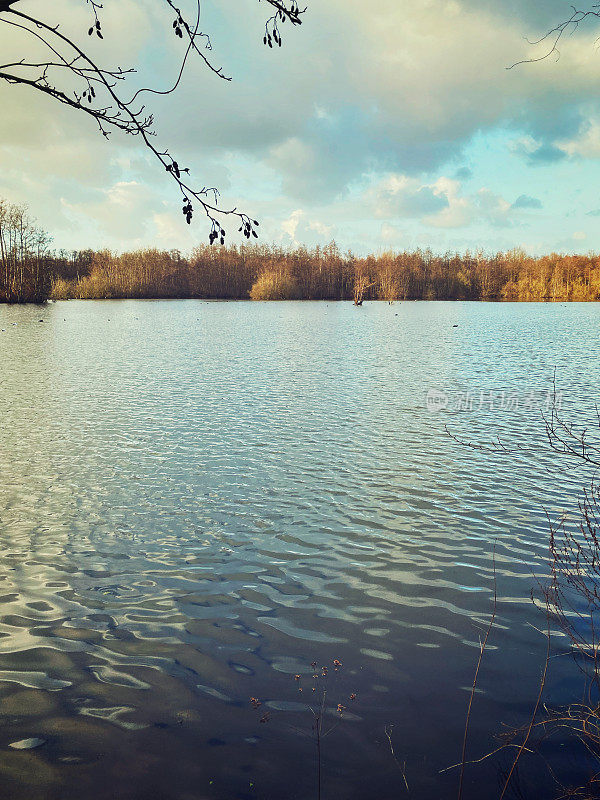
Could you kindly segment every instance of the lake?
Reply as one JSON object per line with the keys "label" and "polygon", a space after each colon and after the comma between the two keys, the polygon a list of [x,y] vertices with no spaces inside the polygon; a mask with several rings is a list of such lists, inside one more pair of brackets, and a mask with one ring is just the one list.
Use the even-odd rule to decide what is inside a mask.
{"label": "lake", "polygon": [[[494,553],[499,612],[484,658],[471,720],[468,758],[478,758],[496,746],[495,734],[526,719],[535,701],[545,654],[544,616],[529,597],[547,562],[548,519],[572,510],[589,475],[553,454],[544,442],[543,413],[555,378],[565,417],[589,425],[600,396],[600,304],[386,303],[216,302],[188,301],[74,301],[0,309],[0,795],[15,800],[139,798],[198,800],[316,798],[316,748],[310,729],[324,689],[327,733],[322,742],[322,797],[349,800],[456,797],[457,771],[439,772],[460,760],[465,713],[477,657],[493,605]],[[505,755],[468,767],[464,798],[494,797]],[[572,661],[562,657],[552,662],[547,697],[558,702],[580,692]],[[554,788],[538,761],[524,762],[521,779],[539,798],[555,796]],[[447,434],[479,443],[499,435],[511,452],[492,453],[467,447]],[[411,791],[391,753],[387,730]]]}

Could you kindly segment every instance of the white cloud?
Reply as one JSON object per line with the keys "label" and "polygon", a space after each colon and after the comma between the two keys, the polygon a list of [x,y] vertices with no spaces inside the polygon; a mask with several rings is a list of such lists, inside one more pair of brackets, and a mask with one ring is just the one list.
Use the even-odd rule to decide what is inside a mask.
{"label": "white cloud", "polygon": [[152,213],[152,220],[154,231],[154,236],[148,238],[153,240],[158,247],[168,249],[177,249],[187,251],[192,249],[197,243],[197,238],[191,228],[187,225],[183,229],[181,217],[171,212],[165,211]]}
{"label": "white cloud", "polygon": [[292,242],[296,245],[296,235],[299,224],[304,215],[302,210],[299,209],[292,212],[288,219],[284,220],[281,224],[282,231],[289,236]]}
{"label": "white cloud", "polygon": [[522,207],[512,205],[500,195],[485,187],[481,187],[474,193],[464,194],[461,182],[453,178],[442,176],[433,183],[424,184],[409,176],[394,173],[387,175],[366,190],[365,197],[372,203],[374,216],[388,220],[418,218],[424,225],[436,228],[461,228],[483,223],[495,227],[508,227],[517,223]]}
{"label": "white cloud", "polygon": [[319,220],[313,220],[308,223],[308,230],[316,232],[320,237],[325,238],[331,238],[334,232],[335,226],[331,225],[327,225]]}
{"label": "white cloud", "polygon": [[571,156],[577,156],[588,159],[596,159],[600,158],[600,118],[592,111],[590,117],[583,122],[576,135],[569,139],[562,140],[558,144],[559,147]]}
{"label": "white cloud", "polygon": [[107,244],[111,244],[111,239],[118,238],[130,247],[144,245],[144,237],[153,233],[149,222],[153,217],[156,208],[163,204],[148,187],[133,181],[120,181],[98,193],[97,198],[87,202],[71,203],[63,198],[62,205],[71,218],[79,221],[90,220],[99,236],[104,236]]}
{"label": "white cloud", "polygon": [[444,192],[438,190],[437,186],[424,185],[419,181],[406,175],[393,173],[386,176],[370,190],[375,216],[380,218],[399,217],[421,217],[442,210],[448,206],[448,200]]}
{"label": "white cloud", "polygon": [[380,234],[382,242],[398,247],[403,236],[403,231],[398,227],[387,223],[383,223],[380,230]]}

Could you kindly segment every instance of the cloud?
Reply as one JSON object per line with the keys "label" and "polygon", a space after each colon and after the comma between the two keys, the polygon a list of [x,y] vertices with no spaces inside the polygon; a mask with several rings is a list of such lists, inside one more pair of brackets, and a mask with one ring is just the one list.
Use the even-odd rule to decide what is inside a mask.
{"label": "cloud", "polygon": [[296,235],[300,221],[304,215],[304,212],[300,209],[299,209],[292,212],[288,219],[284,220],[281,225],[282,231],[290,238],[292,242],[296,243]]}
{"label": "cloud", "polygon": [[332,240],[335,234],[335,226],[326,224],[320,220],[308,216],[306,212],[301,209],[295,209],[287,218],[282,221],[280,226],[281,230],[280,235],[276,238],[280,241],[295,246],[308,241],[321,244],[326,243]]}
{"label": "cloud", "polygon": [[[454,159],[459,159],[475,132],[512,127],[533,138],[535,146],[522,151],[529,163],[552,163],[567,156],[555,140],[575,135],[582,123],[582,101],[600,93],[593,63],[593,32],[576,35],[563,54],[560,67],[549,63],[506,71],[507,64],[540,52],[522,40],[534,15],[534,4],[527,4],[528,13],[518,13],[519,4],[483,3],[431,0],[415,4],[406,0],[374,0],[365,16],[363,0],[326,0],[309,9],[302,28],[286,36],[285,47],[275,52],[258,48],[249,38],[250,22],[262,16],[259,7],[229,23],[228,37],[213,36],[217,62],[227,64],[235,81],[227,86],[200,71],[191,72],[180,93],[181,100],[160,126],[166,137],[191,154],[211,148],[227,149],[251,156],[277,176],[285,194],[305,203],[317,194],[333,199],[369,172],[388,170],[414,175],[435,172]],[[545,19],[552,21],[562,8],[557,1]],[[465,181],[465,171],[456,176]]]}
{"label": "cloud", "polygon": [[480,216],[487,222],[494,227],[508,227],[515,224],[514,220],[511,216],[511,205],[500,195],[486,188],[481,188],[478,192],[476,198],[476,205]]}
{"label": "cloud", "polygon": [[370,190],[375,216],[387,218],[395,217],[410,218],[419,218],[440,211],[448,206],[448,199],[445,194],[434,186],[422,185],[416,180],[404,175],[391,174],[384,178]]}
{"label": "cloud", "polygon": [[542,202],[537,198],[528,195],[522,194],[514,202],[511,207],[513,209],[541,209],[543,206]]}
{"label": "cloud", "polygon": [[483,223],[495,227],[509,227],[518,223],[513,213],[514,209],[524,206],[511,205],[500,195],[483,186],[478,191],[465,194],[461,182],[455,179],[443,176],[430,184],[423,184],[410,176],[392,173],[373,183],[365,192],[365,198],[372,206],[375,218],[384,218],[390,220],[418,218],[424,225],[436,228],[463,228]]}
{"label": "cloud", "polygon": [[190,250],[197,244],[197,238],[191,229],[187,224],[183,230],[180,216],[168,211],[160,211],[152,213],[150,229],[148,239],[152,239],[152,228],[153,228],[155,246],[167,249]]}
{"label": "cloud", "polygon": [[321,237],[331,239],[332,235],[334,234],[335,228],[333,225],[327,225],[323,222],[319,220],[313,220],[308,223],[308,229],[315,232]]}
{"label": "cloud", "polygon": [[524,137],[513,143],[513,152],[518,155],[526,159],[529,165],[533,166],[551,164],[561,161],[569,156],[567,151],[553,144],[547,143],[541,143],[530,137]]}
{"label": "cloud", "polygon": [[476,193],[463,196],[459,182],[446,179],[441,179],[438,183],[439,190],[444,192],[448,202],[448,208],[439,214],[426,218],[425,222],[433,227],[446,228],[463,228],[476,225],[486,224],[495,228],[511,227],[516,223],[511,214],[511,206],[503,197],[482,186]]}
{"label": "cloud", "polygon": [[550,144],[542,144],[529,154],[528,157],[529,162],[533,164],[540,163],[554,163],[563,160],[567,155],[565,151],[554,145]]}
{"label": "cloud", "polygon": [[571,156],[587,159],[595,159],[600,158],[600,119],[592,108],[589,113],[589,116],[583,120],[575,136],[560,143],[561,148]]}
{"label": "cloud", "polygon": [[397,226],[392,225],[388,223],[383,223],[381,227],[380,233],[382,241],[387,244],[392,244],[397,247],[404,235],[404,231]]}
{"label": "cloud", "polygon": [[[571,15],[570,7],[566,6],[564,0],[544,0],[544,4],[540,4],[539,0],[502,0],[502,6],[505,17],[521,27],[523,35],[533,40],[539,37]],[[476,10],[483,8],[489,10],[495,10],[498,6],[497,0],[464,0],[464,6]]]}
{"label": "cloud", "polygon": [[467,180],[471,179],[473,176],[473,172],[469,167],[463,166],[456,170],[454,177],[455,179],[460,181]]}
{"label": "cloud", "polygon": [[114,237],[127,242],[129,246],[139,246],[144,244],[144,237],[154,238],[155,232],[151,224],[153,217],[162,206],[162,202],[149,187],[133,181],[119,181],[108,188],[97,192],[95,198],[87,202],[71,203],[62,198],[61,204],[66,214],[75,221],[92,220],[98,234],[108,240]]}

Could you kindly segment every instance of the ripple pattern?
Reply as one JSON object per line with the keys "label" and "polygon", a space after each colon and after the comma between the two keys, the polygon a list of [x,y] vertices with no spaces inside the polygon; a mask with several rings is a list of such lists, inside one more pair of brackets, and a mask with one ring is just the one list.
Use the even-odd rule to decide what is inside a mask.
{"label": "ripple pattern", "polygon": [[[399,797],[401,786],[382,728],[392,722],[415,796],[433,800],[452,790],[452,776],[438,770],[455,762],[473,664],[491,609],[494,549],[500,610],[472,737],[493,735],[492,720],[516,719],[527,709],[539,675],[539,614],[529,599],[534,577],[544,572],[548,540],[546,515],[570,514],[589,475],[567,469],[544,446],[541,410],[555,370],[566,416],[588,425],[597,399],[600,304],[370,303],[359,310],[346,303],[213,303],[198,301],[73,301],[0,310],[0,716],[0,794],[14,798],[114,798],[166,798],[314,798],[313,754],[308,709],[294,676],[310,680],[310,662],[344,664],[328,692],[334,707],[355,692],[358,699],[328,744],[325,786],[350,800]],[[425,404],[429,389],[476,397],[473,406],[431,413]],[[480,442],[498,435],[514,449],[507,455],[466,448],[449,436],[446,427],[459,438]],[[265,725],[248,704],[256,696],[272,716]],[[499,408],[500,396],[522,398],[518,407]],[[482,782],[494,779],[491,765],[480,772]],[[10,748],[22,741],[43,742],[37,747]]]}

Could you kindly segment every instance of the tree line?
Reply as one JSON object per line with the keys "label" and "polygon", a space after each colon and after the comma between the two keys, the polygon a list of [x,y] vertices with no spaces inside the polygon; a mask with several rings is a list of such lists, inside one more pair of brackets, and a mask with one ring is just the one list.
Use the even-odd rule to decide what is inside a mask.
{"label": "tree line", "polygon": [[194,298],[273,300],[297,299],[316,300],[494,300],[521,301],[580,301],[600,299],[600,257],[595,255],[552,255],[534,258],[519,250],[491,255],[476,253],[435,255],[429,250],[390,252],[359,258],[349,252],[343,254],[334,242],[326,246],[286,248],[271,245],[215,246],[201,245],[187,257],[176,251],[145,249],[119,254],[107,251],[60,254],[49,261],[53,271],[51,297],[55,299],[148,298]]}
{"label": "tree line", "polygon": [[118,254],[107,250],[49,251],[51,238],[29,218],[25,208],[0,200],[0,302],[42,302],[47,299],[164,298],[194,298],[276,300],[296,299],[347,300],[441,300],[576,301],[600,300],[600,255],[551,255],[535,258],[518,249],[492,255],[477,253],[435,255],[431,250],[388,252],[360,258],[350,252],[342,253],[334,241],[326,246],[287,248],[259,243],[236,246],[200,245],[187,256],[176,250],[164,251],[149,248]]}

